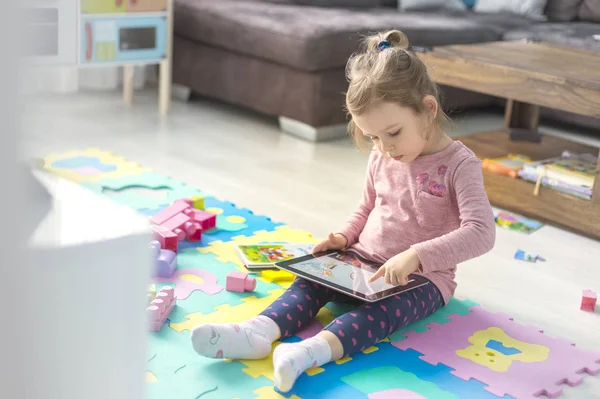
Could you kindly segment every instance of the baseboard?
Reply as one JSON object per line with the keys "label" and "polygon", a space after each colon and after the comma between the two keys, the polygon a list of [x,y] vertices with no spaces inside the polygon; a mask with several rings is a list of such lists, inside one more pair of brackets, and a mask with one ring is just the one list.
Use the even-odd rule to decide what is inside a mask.
{"label": "baseboard", "polygon": [[178,84],[173,83],[171,89],[172,98],[174,98],[185,102],[189,101],[191,94],[191,88]]}
{"label": "baseboard", "polygon": [[339,124],[320,127],[314,127],[306,123],[289,118],[281,116],[279,118],[279,123],[281,130],[289,134],[311,142],[331,141],[347,137],[347,124]]}

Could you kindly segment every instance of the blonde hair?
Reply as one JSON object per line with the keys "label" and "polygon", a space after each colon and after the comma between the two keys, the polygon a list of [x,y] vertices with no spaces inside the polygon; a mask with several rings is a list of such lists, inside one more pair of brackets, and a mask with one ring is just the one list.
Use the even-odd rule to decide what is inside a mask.
{"label": "blonde hair", "polygon": [[[425,96],[432,95],[440,105],[440,95],[438,87],[429,77],[425,64],[413,53],[409,49],[409,41],[406,35],[398,30],[392,30],[367,37],[363,42],[363,51],[350,57],[346,67],[346,77],[349,82],[348,90],[346,94],[346,109],[349,115],[361,115],[375,102],[382,101],[398,103],[402,106],[409,107],[420,114],[426,111],[423,101]],[[365,148],[366,141],[361,131],[351,119],[348,126],[350,135],[360,148]],[[439,105],[435,120],[439,127],[450,120]]]}

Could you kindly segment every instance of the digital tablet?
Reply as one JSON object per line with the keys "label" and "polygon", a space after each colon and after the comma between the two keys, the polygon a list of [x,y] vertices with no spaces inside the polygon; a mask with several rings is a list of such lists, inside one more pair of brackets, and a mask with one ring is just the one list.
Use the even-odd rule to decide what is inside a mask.
{"label": "digital tablet", "polygon": [[279,268],[306,279],[323,285],[342,293],[369,302],[374,302],[396,294],[411,290],[429,283],[426,278],[416,275],[410,275],[408,284],[399,286],[387,285],[383,277],[371,283],[367,281],[378,269],[380,265],[369,262],[352,251],[329,251],[320,253],[302,256],[290,260],[274,263]]}

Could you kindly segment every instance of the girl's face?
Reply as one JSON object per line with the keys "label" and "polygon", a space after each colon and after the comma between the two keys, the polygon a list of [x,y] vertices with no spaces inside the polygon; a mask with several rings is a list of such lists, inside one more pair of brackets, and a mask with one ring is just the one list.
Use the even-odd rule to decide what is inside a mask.
{"label": "girl's face", "polygon": [[353,121],[366,137],[372,141],[376,149],[386,155],[400,162],[409,163],[421,155],[427,153],[429,143],[427,139],[427,131],[433,127],[433,117],[437,108],[437,102],[426,97],[424,101],[429,112],[419,114],[411,108],[402,106],[396,103],[388,102],[380,102],[371,107],[362,115],[353,116]]}

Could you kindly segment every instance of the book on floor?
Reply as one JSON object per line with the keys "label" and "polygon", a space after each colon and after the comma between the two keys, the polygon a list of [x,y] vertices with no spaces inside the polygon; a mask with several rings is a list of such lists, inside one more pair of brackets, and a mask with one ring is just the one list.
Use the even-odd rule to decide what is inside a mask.
{"label": "book on floor", "polygon": [[243,245],[235,245],[235,249],[244,266],[248,269],[277,269],[274,265],[276,262],[280,262],[307,255],[311,253],[314,244],[268,243],[263,244]]}

